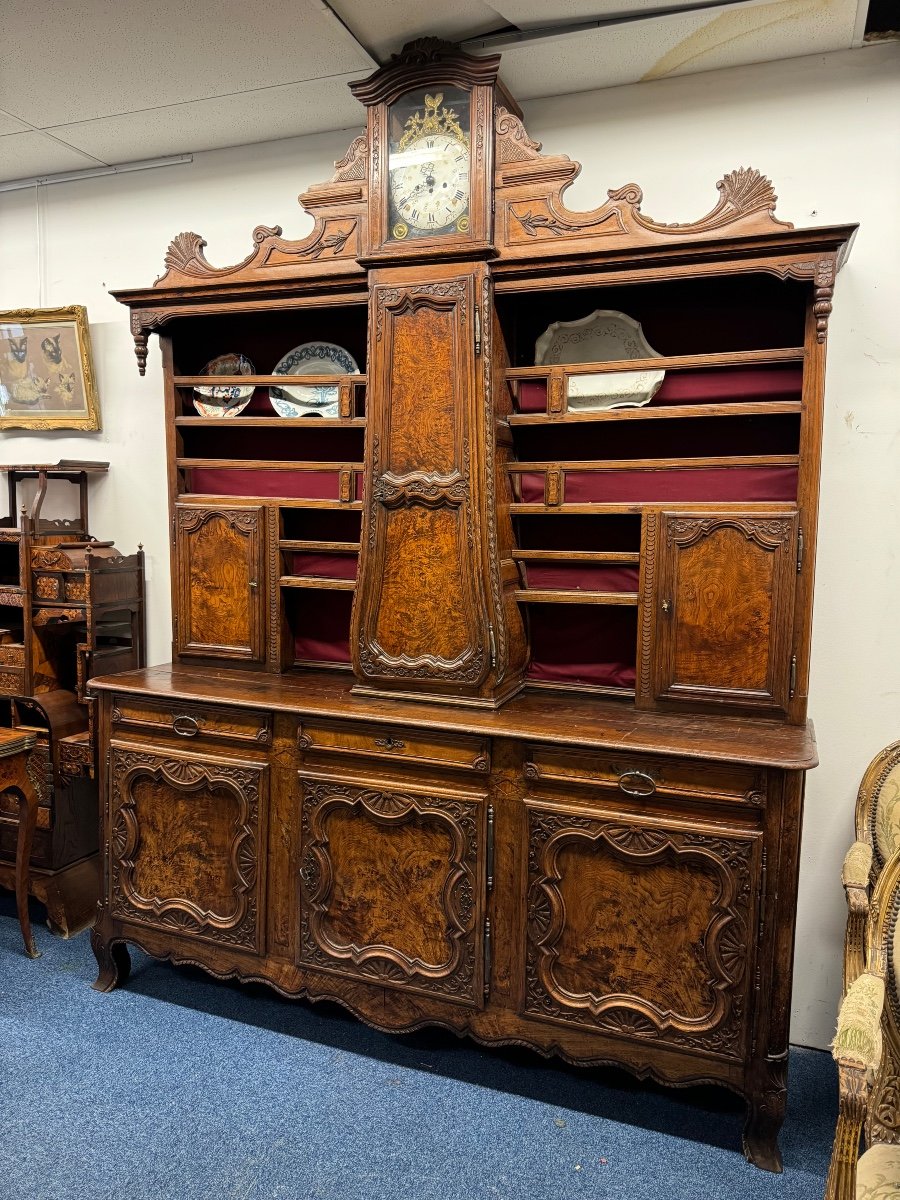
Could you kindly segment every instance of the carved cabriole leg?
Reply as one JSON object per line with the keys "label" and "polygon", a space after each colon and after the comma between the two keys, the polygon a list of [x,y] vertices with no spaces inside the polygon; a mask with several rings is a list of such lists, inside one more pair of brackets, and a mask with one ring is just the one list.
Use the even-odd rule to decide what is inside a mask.
{"label": "carved cabriole leg", "polygon": [[117,986],[126,982],[130,972],[130,956],[125,942],[109,940],[100,930],[101,917],[98,917],[98,923],[91,931],[91,945],[100,970],[93,986],[94,990],[101,992],[109,992]]}
{"label": "carved cabriole leg", "polygon": [[778,1060],[768,1060],[756,1064],[753,1090],[748,1097],[747,1115],[743,1133],[743,1147],[746,1158],[759,1168],[780,1174],[783,1168],[781,1153],[778,1144],[778,1136],[785,1117],[787,1061],[786,1057]]}
{"label": "carved cabriole leg", "polygon": [[824,1200],[855,1200],[857,1163],[859,1154],[860,1136],[865,1115],[869,1088],[865,1068],[839,1065],[839,1113]]}

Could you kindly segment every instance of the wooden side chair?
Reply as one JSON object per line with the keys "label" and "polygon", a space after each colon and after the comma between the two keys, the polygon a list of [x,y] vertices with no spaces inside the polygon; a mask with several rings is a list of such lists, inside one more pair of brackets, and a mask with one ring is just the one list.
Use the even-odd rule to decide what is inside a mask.
{"label": "wooden side chair", "polygon": [[18,916],[27,955],[32,958],[39,956],[32,932],[28,910],[30,860],[39,804],[39,794],[29,771],[29,761],[36,739],[34,734],[17,729],[0,729],[0,792],[14,792],[19,798],[19,814],[15,874],[15,890]]}
{"label": "wooden side chair", "polygon": [[[856,813],[856,840],[845,857],[842,876],[849,906],[844,961],[844,992],[833,1050],[839,1073],[840,1109],[825,1197],[829,1200],[896,1200],[900,1195],[900,741],[883,750],[868,767],[859,790]],[[864,1131],[867,1151],[860,1157],[860,1136]]]}

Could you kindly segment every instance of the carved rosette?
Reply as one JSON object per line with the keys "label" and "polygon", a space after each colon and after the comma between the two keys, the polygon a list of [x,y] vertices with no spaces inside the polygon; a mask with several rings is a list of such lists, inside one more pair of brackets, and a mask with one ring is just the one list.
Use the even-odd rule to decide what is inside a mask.
{"label": "carved rosette", "polygon": [[[710,1052],[738,1059],[744,1052],[748,963],[753,954],[749,943],[754,907],[755,841],[656,827],[635,821],[630,823],[530,807],[529,880],[526,915],[527,933],[525,1014],[563,1023],[581,1025],[615,1035]],[[613,968],[598,961],[596,976],[588,950],[583,950],[578,966],[585,986],[576,991],[569,971],[565,985],[559,982],[561,952],[572,917],[566,911],[560,853],[571,847],[591,848],[599,855],[608,855],[635,871],[661,863],[684,868],[688,882],[695,871],[717,880],[717,891],[701,936],[702,962],[697,964],[697,981],[707,988],[710,999],[707,1011],[697,1016],[662,1007],[654,1001],[652,979],[645,994],[594,990],[589,983]]]}
{"label": "carved rosette", "polygon": [[[113,746],[111,754],[111,782],[112,804],[110,850],[110,910],[115,917],[225,944],[254,950],[258,949],[257,879],[259,830],[260,782],[264,769],[259,766],[162,756],[141,750],[127,750]],[[174,895],[141,895],[135,883],[136,863],[141,853],[142,836],[134,787],[142,780],[156,781],[186,795],[204,788],[227,791],[237,802],[238,815],[231,832],[228,848],[191,846],[190,851],[204,856],[224,854],[222,869],[229,871],[233,880],[231,912],[218,912],[204,906],[195,899]]]}
{"label": "carved rosette", "polygon": [[[480,875],[483,855],[483,805],[480,801],[380,790],[334,782],[303,781],[301,836],[304,849],[301,871],[301,964],[315,969],[468,1004],[481,1003]],[[416,829],[424,824],[437,825],[453,847],[444,866],[445,878],[433,881],[444,934],[445,954],[439,961],[431,960],[439,956],[413,955],[390,945],[341,940],[335,933],[335,905],[350,881],[336,877],[328,825],[334,814],[351,815],[354,821],[371,824],[372,871],[376,870],[377,827]],[[408,915],[411,927],[418,923],[413,911]]]}

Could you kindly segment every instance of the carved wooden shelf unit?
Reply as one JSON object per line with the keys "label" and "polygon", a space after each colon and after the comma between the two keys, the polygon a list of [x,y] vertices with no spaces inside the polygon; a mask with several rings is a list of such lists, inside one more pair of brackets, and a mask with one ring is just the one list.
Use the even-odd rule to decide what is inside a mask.
{"label": "carved wooden shelf unit", "polygon": [[[143,552],[121,557],[111,542],[99,542],[89,534],[88,479],[107,472],[109,463],[62,460],[53,464],[6,465],[10,515],[0,520],[0,726],[26,727],[37,734],[36,755],[46,768],[36,785],[40,799],[31,859],[30,890],[46,905],[51,926],[67,935],[89,923],[94,914],[99,893],[98,790],[92,701],[86,693],[90,676],[135,668],[144,664]],[[11,794],[0,795],[0,886],[13,887],[19,804]],[[79,517],[50,519],[41,515],[50,481],[66,481],[79,488]],[[19,483],[35,478],[38,485],[30,509],[18,511]]]}
{"label": "carved wooden shelf unit", "polygon": [[[207,263],[200,235],[178,235],[152,288],[123,292],[143,373],[150,333],[160,334],[165,383],[173,553],[174,664],[98,681],[107,853],[105,892],[94,938],[103,989],[126,971],[125,942],[224,977],[264,980],[287,995],[334,998],[377,1027],[400,1031],[438,1023],[491,1044],[519,1043],[581,1063],[613,1063],[673,1085],[712,1080],[747,1098],[746,1154],[764,1168],[779,1169],[777,1134],[784,1114],[794,919],[804,773],[817,759],[806,712],[826,334],[834,282],[855,227],[796,229],[775,217],[772,184],[744,167],[723,177],[714,209],[693,224],[662,225],[643,214],[639,187],[627,184],[590,213],[570,212],[562,197],[580,167],[565,156],[543,156],[499,81],[497,57],[473,58],[426,38],[352,90],[367,108],[367,126],[328,181],[301,196],[315,229],[299,243],[261,226],[245,261],[222,270]],[[238,351],[267,373],[296,343],[334,341],[354,355],[363,374],[339,378],[340,416],[324,421],[274,417],[265,390],[278,376],[249,376],[257,391],[242,417],[199,419],[191,391],[214,356]],[[536,367],[534,342],[551,321],[579,319],[603,308],[637,319],[660,359]],[[663,386],[642,409],[584,412],[567,405],[573,375],[663,368]]]}

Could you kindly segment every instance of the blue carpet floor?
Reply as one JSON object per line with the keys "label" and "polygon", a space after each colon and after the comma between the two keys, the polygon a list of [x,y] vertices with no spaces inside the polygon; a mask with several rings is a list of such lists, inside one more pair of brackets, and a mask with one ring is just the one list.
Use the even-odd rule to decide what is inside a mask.
{"label": "blue carpet floor", "polygon": [[96,969],[86,933],[66,943],[36,927],[42,958],[32,962],[23,957],[11,896],[0,894],[0,1200],[522,1200],[745,1200],[821,1200],[834,1125],[836,1084],[829,1055],[796,1048],[791,1059],[791,1098],[782,1140],[785,1175],[767,1175],[746,1164],[740,1152],[741,1102],[718,1090],[670,1091],[639,1085],[618,1072],[569,1068],[522,1051],[487,1051],[440,1031],[393,1037],[371,1031],[335,1006],[285,1001],[262,987],[218,983],[194,969],[157,963],[132,950],[133,974],[126,988],[104,996],[90,990]]}

